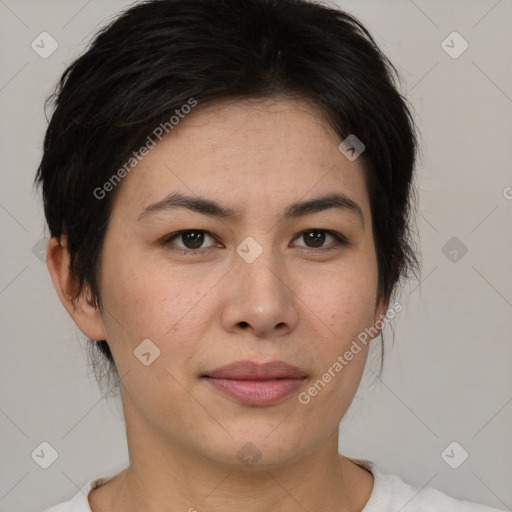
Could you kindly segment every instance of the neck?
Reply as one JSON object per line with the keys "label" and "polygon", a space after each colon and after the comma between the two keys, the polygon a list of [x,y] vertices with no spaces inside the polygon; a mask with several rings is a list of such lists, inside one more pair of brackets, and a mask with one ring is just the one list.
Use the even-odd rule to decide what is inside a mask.
{"label": "neck", "polygon": [[143,510],[150,512],[172,512],[178,510],[193,512],[204,510],[215,512],[239,512],[242,503],[244,512],[262,512],[270,510],[278,512],[292,512],[306,510],[318,510],[342,512],[361,512],[369,499],[373,485],[373,477],[366,471],[333,450],[323,449],[294,464],[265,469],[231,468],[216,465],[206,460],[199,461],[189,454],[178,458],[174,450],[171,458],[155,457],[137,459],[121,474],[116,495],[111,507],[105,510],[132,512]]}
{"label": "neck", "polygon": [[373,486],[373,477],[370,473],[338,453],[338,427],[325,442],[307,455],[285,461],[280,457],[278,463],[247,466],[242,463],[227,463],[208,457],[203,453],[176,440],[168,440],[145,424],[126,416],[130,466],[114,479],[91,493],[88,497],[92,511],[111,512],[168,512],[183,511],[238,512],[241,508],[246,512],[292,512],[308,510],[323,510],[327,512],[361,512],[369,499]]}

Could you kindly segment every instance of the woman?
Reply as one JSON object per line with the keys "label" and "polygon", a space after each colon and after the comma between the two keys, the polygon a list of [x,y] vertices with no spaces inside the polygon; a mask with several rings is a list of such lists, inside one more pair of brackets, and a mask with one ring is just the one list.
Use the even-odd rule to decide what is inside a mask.
{"label": "woman", "polygon": [[349,14],[301,0],[153,0],[131,7],[98,34],[89,49],[66,70],[60,82],[36,180],[42,187],[46,217],[52,237],[47,249],[48,269],[63,305],[105,363],[122,399],[131,465],[121,473],[94,478],[68,502],[52,507],[50,512],[221,511],[241,510],[312,511],[490,511],[494,509],[454,499],[435,489],[416,489],[395,476],[382,474],[371,461],[351,459],[338,453],[338,427],[357,390],[370,346],[401,305],[392,300],[400,281],[419,270],[409,231],[417,142],[412,114],[392,81],[395,70],[362,25]]}

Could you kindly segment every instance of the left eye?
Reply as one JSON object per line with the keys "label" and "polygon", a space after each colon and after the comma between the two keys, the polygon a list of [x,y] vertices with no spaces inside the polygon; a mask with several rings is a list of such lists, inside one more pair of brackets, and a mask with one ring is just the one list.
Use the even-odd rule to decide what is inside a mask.
{"label": "left eye", "polygon": [[[207,247],[202,247],[205,241],[205,237],[210,238],[214,241],[216,240],[212,234],[204,230],[183,230],[170,235],[163,240],[163,245],[176,245],[175,240],[181,242],[183,246],[177,246],[174,250],[178,250],[184,253],[200,253],[207,249],[213,248],[213,244]],[[348,243],[345,237],[339,233],[328,230],[318,229],[309,229],[298,234],[294,240],[296,240],[302,237],[305,242],[313,245],[298,245],[298,247],[305,247],[313,252],[317,249],[325,250],[334,247],[324,247],[326,236],[334,239],[335,243],[330,245],[335,246],[344,245]],[[217,247],[223,247],[220,243]],[[201,251],[198,249],[204,249]]]}
{"label": "left eye", "polygon": [[339,233],[327,230],[317,229],[312,229],[301,232],[297,238],[302,238],[308,243],[312,243],[312,246],[306,244],[306,247],[314,249],[321,248],[326,238],[326,236],[331,237],[335,240],[334,246],[342,245],[347,243],[346,239]]}

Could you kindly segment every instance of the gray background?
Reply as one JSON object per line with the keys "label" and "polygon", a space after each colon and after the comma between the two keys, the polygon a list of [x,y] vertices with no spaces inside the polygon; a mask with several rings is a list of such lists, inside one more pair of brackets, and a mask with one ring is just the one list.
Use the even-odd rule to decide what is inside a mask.
{"label": "gray background", "polygon": [[[412,485],[436,487],[456,497],[512,511],[512,347],[510,331],[512,314],[512,0],[474,0],[354,0],[336,2],[362,20],[404,77],[403,93],[411,100],[422,136],[423,156],[417,167],[420,204],[418,224],[423,261],[421,286],[411,281],[402,294],[404,310],[395,317],[395,346],[391,347],[391,330],[384,331],[388,348],[381,382],[370,372],[378,366],[370,364],[357,395],[340,428],[340,451],[345,455],[373,460],[383,471],[397,473]],[[90,478],[125,467],[128,458],[121,407],[116,399],[103,400],[87,366],[84,339],[59,302],[45,264],[36,255],[38,242],[46,235],[40,198],[32,190],[33,177],[40,158],[46,124],[42,103],[63,71],[84,49],[92,34],[112,15],[131,4],[120,0],[60,1],[0,0],[1,56],[0,100],[1,152],[0,217],[2,231],[0,285],[2,332],[0,367],[0,510],[37,511],[71,497]],[[60,455],[48,469],[42,469],[30,456],[43,440],[51,444]],[[30,46],[43,30],[50,33],[60,46],[44,60]],[[455,440],[470,454],[464,463],[453,470],[440,455]],[[455,30],[469,43],[469,48],[455,60],[440,45]],[[449,453],[454,461],[461,456],[461,447]],[[442,250],[452,237],[457,237],[456,246]],[[461,242],[468,248],[462,257]]]}

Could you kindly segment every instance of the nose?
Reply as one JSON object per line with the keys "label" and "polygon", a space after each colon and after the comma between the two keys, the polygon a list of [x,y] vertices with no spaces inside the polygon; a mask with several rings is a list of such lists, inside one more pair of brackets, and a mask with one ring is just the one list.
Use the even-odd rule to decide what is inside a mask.
{"label": "nose", "polygon": [[298,320],[297,303],[299,299],[293,292],[290,280],[290,272],[286,271],[285,263],[270,250],[264,250],[254,261],[249,262],[237,256],[224,288],[225,292],[223,299],[222,322],[225,329],[230,332],[251,331],[254,336],[265,338],[285,335],[295,329]]}

